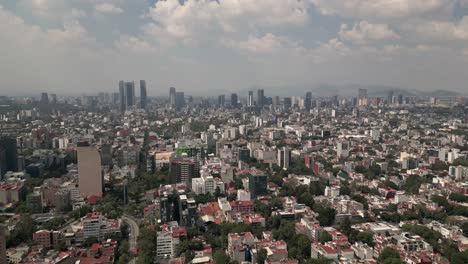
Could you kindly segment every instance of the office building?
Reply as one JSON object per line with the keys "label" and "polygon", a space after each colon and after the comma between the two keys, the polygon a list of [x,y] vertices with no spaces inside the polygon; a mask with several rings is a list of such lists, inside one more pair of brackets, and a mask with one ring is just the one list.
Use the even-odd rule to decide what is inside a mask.
{"label": "office building", "polygon": [[248,91],[248,101],[247,103],[248,107],[252,107],[254,106],[254,102],[253,91]]}
{"label": "office building", "polygon": [[5,136],[0,136],[0,176],[2,176],[8,171],[17,171],[17,163],[18,159],[17,148],[17,142],[15,137],[7,135],[3,135]]}
{"label": "office building", "polygon": [[3,147],[5,146],[0,145],[0,180],[2,180],[3,176],[7,171],[6,151],[7,150]]}
{"label": "office building", "polygon": [[125,88],[126,110],[128,110],[135,106],[135,88],[133,80],[132,82],[125,82]]}
{"label": "office building", "polygon": [[84,196],[102,196],[103,192],[103,177],[101,167],[101,158],[99,152],[93,147],[88,146],[84,147],[77,147],[78,161],[78,165],[79,187],[80,194]]}
{"label": "office building", "polygon": [[170,87],[169,92],[169,104],[171,109],[174,109],[176,106],[176,88],[172,87]]}
{"label": "office building", "polygon": [[55,94],[51,94],[51,101],[50,102],[55,105],[56,103],[57,105],[57,95]]}
{"label": "office building", "polygon": [[176,92],[175,98],[176,100],[176,109],[182,109],[185,105],[185,97],[184,92]]}
{"label": "office building", "polygon": [[363,99],[367,98],[367,89],[360,88],[358,91],[358,97],[359,99]]}
{"label": "office building", "polygon": [[170,172],[170,183],[172,184],[181,183],[185,183],[187,187],[191,187],[192,178],[196,178],[200,177],[200,173],[199,168],[200,170],[199,162],[194,159],[180,159],[171,161]]}
{"label": "office building", "polygon": [[291,152],[289,148],[285,147],[282,148],[277,151],[277,164],[280,168],[287,169],[289,168],[290,164]]}
{"label": "office building", "polygon": [[389,91],[387,97],[387,103],[388,105],[392,104],[393,100],[394,93],[393,91]]}
{"label": "office building", "polygon": [[112,145],[108,143],[104,143],[101,147],[101,153],[100,151],[102,165],[107,166],[112,165]]}
{"label": "office building", "polygon": [[140,108],[144,110],[146,110],[147,106],[147,94],[146,81],[144,80],[140,80]]}
{"label": "office building", "polygon": [[120,80],[122,81],[119,81],[119,97],[120,109],[123,113],[126,109],[126,103],[125,88],[124,81]]}
{"label": "office building", "polygon": [[310,110],[312,105],[312,92],[307,92],[305,98],[304,104],[304,108],[307,110]]}
{"label": "office building", "polygon": [[254,199],[258,197],[259,196],[267,194],[267,176],[264,172],[257,170],[252,170],[249,175],[249,191],[251,194],[251,198]]}
{"label": "office building", "polygon": [[238,151],[238,160],[242,161],[247,162],[250,160],[250,150],[247,148],[239,148]]}
{"label": "office building", "polygon": [[197,217],[196,212],[197,207],[196,204],[195,200],[193,198],[189,198],[184,194],[178,196],[179,221],[179,225],[182,226],[186,226],[190,227],[195,225]]}
{"label": "office building", "polygon": [[2,224],[0,224],[0,263],[7,263],[6,250],[6,227]]}
{"label": "office building", "polygon": [[291,109],[292,105],[292,98],[290,97],[285,97],[283,100],[283,105],[285,110],[287,110]]}
{"label": "office building", "polygon": [[263,107],[265,103],[264,90],[262,89],[258,89],[257,92],[257,106],[261,108]]}
{"label": "office building", "polygon": [[41,97],[40,102],[41,105],[48,105],[49,103],[48,93],[41,93]]}
{"label": "office building", "polygon": [[238,97],[236,93],[232,93],[231,96],[231,107],[236,108],[238,105]]}
{"label": "office building", "polygon": [[397,101],[399,105],[403,105],[403,95],[401,94],[399,94],[397,98]]}
{"label": "office building", "polygon": [[113,105],[115,105],[119,104],[119,100],[120,94],[118,93],[112,93],[112,101],[111,101]]}
{"label": "office building", "polygon": [[220,107],[224,107],[225,103],[225,95],[219,95],[218,98],[218,106]]}
{"label": "office building", "polygon": [[272,99],[272,103],[274,107],[278,107],[280,104],[280,100],[279,96],[274,96]]}
{"label": "office building", "polygon": [[350,149],[349,142],[338,142],[337,145],[337,154],[338,158],[347,158],[349,155]]}

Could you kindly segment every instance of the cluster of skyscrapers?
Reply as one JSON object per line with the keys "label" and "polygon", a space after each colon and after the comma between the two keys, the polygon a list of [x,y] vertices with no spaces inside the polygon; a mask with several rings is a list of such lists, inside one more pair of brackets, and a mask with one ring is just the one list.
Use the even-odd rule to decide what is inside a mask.
{"label": "cluster of skyscrapers", "polygon": [[169,105],[171,109],[180,109],[184,107],[186,103],[185,102],[185,96],[184,92],[177,92],[176,89],[177,88],[171,87],[169,91]]}
{"label": "cluster of skyscrapers", "polygon": [[[120,111],[124,111],[133,109],[137,107],[137,103],[135,98],[135,85],[134,81],[126,82],[121,80],[119,83],[119,93]],[[146,80],[140,80],[140,103],[139,105],[140,109],[146,110],[147,106],[147,95]]]}

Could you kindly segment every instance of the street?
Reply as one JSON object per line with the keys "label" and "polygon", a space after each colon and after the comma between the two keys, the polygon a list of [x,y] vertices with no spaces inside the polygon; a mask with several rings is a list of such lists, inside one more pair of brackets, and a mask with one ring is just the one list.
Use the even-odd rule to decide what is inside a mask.
{"label": "street", "polygon": [[[132,217],[128,216],[122,216],[122,220],[128,224],[130,228],[129,242],[130,246],[130,250],[133,251],[137,246],[137,239],[139,235],[139,227],[135,220]],[[136,262],[136,256],[128,263],[133,264],[137,263]]]}

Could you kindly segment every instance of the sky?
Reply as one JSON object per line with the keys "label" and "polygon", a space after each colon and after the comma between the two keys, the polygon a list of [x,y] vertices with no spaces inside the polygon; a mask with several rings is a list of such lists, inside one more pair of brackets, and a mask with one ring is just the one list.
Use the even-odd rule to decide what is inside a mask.
{"label": "sky", "polygon": [[118,80],[146,80],[149,96],[166,95],[170,86],[194,95],[212,95],[233,91],[244,91],[253,87],[280,87],[288,94],[288,87],[300,87],[306,89],[325,84],[343,87],[361,85],[383,85],[423,91],[448,90],[468,93],[468,0],[202,0],[0,0],[0,94],[35,94],[43,91],[61,94],[93,94],[99,91],[118,91]]}

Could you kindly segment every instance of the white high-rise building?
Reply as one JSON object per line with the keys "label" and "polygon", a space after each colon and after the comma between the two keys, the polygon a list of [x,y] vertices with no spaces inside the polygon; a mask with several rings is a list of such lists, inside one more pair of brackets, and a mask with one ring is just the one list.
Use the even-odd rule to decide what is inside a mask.
{"label": "white high-rise building", "polygon": [[349,142],[337,142],[337,154],[339,158],[346,158],[350,155],[349,154],[350,149]]}
{"label": "white high-rise building", "polygon": [[284,147],[277,151],[277,165],[282,168],[284,169],[288,169],[290,165],[290,161],[291,153],[289,148],[285,147]]}

